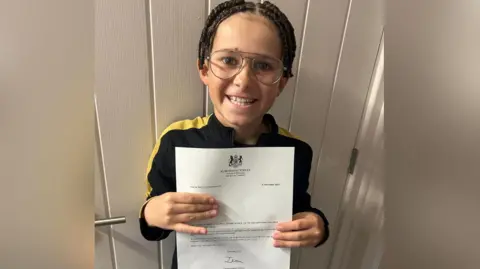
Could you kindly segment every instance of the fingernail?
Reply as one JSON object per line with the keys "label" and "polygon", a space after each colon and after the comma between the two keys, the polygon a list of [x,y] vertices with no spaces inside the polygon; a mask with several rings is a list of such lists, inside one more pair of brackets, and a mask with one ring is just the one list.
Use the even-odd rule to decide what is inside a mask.
{"label": "fingernail", "polygon": [[210,198],[209,202],[212,204],[216,203],[215,202],[215,199],[214,198]]}
{"label": "fingernail", "polygon": [[212,210],[208,213],[213,216],[217,214],[217,210]]}
{"label": "fingernail", "polygon": [[213,209],[217,209],[218,207],[217,203],[216,205],[215,203],[213,206]]}

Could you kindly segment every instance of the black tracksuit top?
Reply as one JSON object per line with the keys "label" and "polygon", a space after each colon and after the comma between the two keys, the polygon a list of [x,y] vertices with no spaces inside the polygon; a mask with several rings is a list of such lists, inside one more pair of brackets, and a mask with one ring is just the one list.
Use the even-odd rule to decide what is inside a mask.
{"label": "black tracksuit top", "polygon": [[[170,234],[172,230],[166,230],[148,225],[143,214],[144,207],[150,198],[163,194],[176,191],[175,154],[175,147],[216,148],[224,148],[243,147],[248,146],[239,144],[234,141],[234,129],[222,125],[215,114],[209,116],[175,122],[165,129],[157,141],[148,164],[147,182],[148,188],[145,202],[140,211],[140,230],[143,237],[150,241],[158,241],[164,239]],[[307,143],[300,140],[284,129],[277,125],[272,115],[266,114],[263,122],[268,126],[271,132],[262,134],[259,138],[255,147],[294,147],[294,167],[293,214],[301,212],[313,212],[318,214],[323,220],[325,224],[325,235],[323,239],[317,246],[322,244],[329,238],[329,231],[328,222],[324,214],[318,209],[312,207],[310,203],[311,197],[307,191],[309,184],[309,177],[312,159],[312,149]],[[172,269],[177,269],[176,249],[172,261]]]}

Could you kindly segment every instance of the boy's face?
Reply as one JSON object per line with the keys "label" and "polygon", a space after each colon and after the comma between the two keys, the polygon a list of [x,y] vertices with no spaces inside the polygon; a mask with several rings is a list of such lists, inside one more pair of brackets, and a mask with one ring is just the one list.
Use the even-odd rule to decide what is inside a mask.
{"label": "boy's face", "polygon": [[[273,85],[265,84],[257,80],[256,76],[251,67],[251,60],[246,58],[241,72],[229,79],[222,79],[216,76],[218,72],[214,74],[208,68],[206,64],[200,72],[200,77],[209,90],[210,97],[214,106],[215,113],[221,122],[231,127],[255,127],[251,125],[260,123],[263,116],[271,107],[288,80],[283,77]],[[224,20],[218,27],[212,48],[212,53],[227,49],[240,51],[244,57],[266,56],[281,59],[281,42],[274,25],[264,17],[248,13],[238,13]],[[266,65],[258,64],[262,69]],[[228,61],[223,58],[222,63]]]}

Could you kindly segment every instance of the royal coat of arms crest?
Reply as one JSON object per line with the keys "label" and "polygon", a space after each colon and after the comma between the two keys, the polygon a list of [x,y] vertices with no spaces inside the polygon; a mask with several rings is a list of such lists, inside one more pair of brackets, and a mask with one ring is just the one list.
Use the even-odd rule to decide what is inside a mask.
{"label": "royal coat of arms crest", "polygon": [[229,159],[229,166],[232,167],[236,168],[242,165],[243,160],[241,155],[231,155]]}

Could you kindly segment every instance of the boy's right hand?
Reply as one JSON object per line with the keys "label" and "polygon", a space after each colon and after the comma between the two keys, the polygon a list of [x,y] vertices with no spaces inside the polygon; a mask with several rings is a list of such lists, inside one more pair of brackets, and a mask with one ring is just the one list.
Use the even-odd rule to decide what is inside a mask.
{"label": "boy's right hand", "polygon": [[144,210],[144,215],[147,222],[150,226],[154,226],[183,233],[198,234],[206,234],[206,228],[188,225],[187,223],[194,220],[201,220],[213,218],[218,214],[218,205],[214,197],[207,194],[179,193],[175,192],[169,192],[151,199],[147,204]]}

